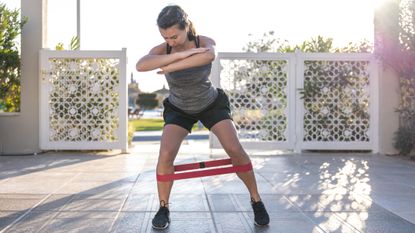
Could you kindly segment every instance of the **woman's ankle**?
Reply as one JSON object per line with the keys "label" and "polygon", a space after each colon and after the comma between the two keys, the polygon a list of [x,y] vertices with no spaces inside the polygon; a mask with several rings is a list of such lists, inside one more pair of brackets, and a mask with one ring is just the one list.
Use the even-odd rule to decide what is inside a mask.
{"label": "woman's ankle", "polygon": [[169,207],[169,203],[167,201],[161,200],[160,201],[160,207],[164,207],[168,208]]}
{"label": "woman's ankle", "polygon": [[259,195],[253,195],[252,197],[251,195],[251,200],[252,202],[256,202],[261,201],[261,199]]}

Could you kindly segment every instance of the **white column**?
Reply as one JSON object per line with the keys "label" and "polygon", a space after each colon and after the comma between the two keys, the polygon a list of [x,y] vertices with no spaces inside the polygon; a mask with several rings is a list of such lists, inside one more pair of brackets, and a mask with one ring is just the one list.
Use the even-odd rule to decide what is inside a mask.
{"label": "white column", "polygon": [[80,0],[77,0],[77,36],[79,43],[79,49],[81,49],[81,7],[80,3],[81,4]]}
{"label": "white column", "polygon": [[21,39],[22,62],[21,77],[21,112],[17,114],[9,116],[0,116],[0,154],[6,155],[11,154],[31,154],[39,152],[39,99],[38,84],[39,74],[38,51],[46,44],[46,12],[47,0],[21,0],[21,13],[23,17],[27,17],[28,20],[23,29]]}
{"label": "white column", "polygon": [[399,127],[399,115],[396,111],[399,105],[400,96],[399,85],[399,77],[392,69],[388,68],[383,68],[381,67],[379,79],[379,152],[383,154],[396,154],[397,152],[393,145],[394,143],[394,137]]}
{"label": "white column", "polygon": [[[398,152],[394,147],[394,137],[399,127],[399,115],[396,111],[399,105],[400,96],[399,83],[399,78],[396,72],[393,71],[385,62],[379,70],[379,142],[379,152],[383,154],[394,154]],[[399,0],[386,0],[375,12],[374,24],[375,44],[375,53],[382,52],[384,57],[394,53],[393,51],[396,50],[399,43],[399,37],[397,28],[399,27]]]}

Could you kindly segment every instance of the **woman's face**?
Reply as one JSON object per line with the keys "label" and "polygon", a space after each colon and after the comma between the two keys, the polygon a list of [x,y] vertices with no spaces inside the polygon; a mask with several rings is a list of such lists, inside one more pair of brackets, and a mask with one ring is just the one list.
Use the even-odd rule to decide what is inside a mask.
{"label": "woman's face", "polygon": [[159,28],[160,33],[167,43],[172,47],[174,47],[182,45],[186,42],[187,38],[187,30],[185,29],[183,30],[179,29],[178,23],[166,29]]}

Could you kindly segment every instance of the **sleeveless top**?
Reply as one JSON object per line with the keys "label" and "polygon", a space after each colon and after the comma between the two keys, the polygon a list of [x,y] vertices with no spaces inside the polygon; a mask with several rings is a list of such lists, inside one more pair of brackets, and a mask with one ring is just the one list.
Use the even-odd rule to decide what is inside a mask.
{"label": "sleeveless top", "polygon": [[[166,79],[168,84],[170,93],[168,99],[169,102],[184,112],[190,114],[195,114],[202,111],[212,103],[213,103],[218,95],[218,91],[212,84],[209,79],[209,76],[211,72],[212,63],[200,66],[188,68],[183,70],[180,70],[165,74]],[[167,54],[171,53],[172,48],[167,43]],[[199,36],[195,40],[196,47],[199,48]]]}

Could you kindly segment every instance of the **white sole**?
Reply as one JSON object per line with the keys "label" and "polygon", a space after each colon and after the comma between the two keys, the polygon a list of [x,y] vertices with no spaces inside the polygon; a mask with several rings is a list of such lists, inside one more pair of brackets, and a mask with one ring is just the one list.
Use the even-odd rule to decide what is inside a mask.
{"label": "white sole", "polygon": [[152,228],[158,230],[162,230],[166,229],[169,225],[169,223],[168,223],[163,227],[159,227],[152,225]]}
{"label": "white sole", "polygon": [[270,223],[263,225],[261,225],[254,221],[254,224],[259,227],[262,227],[270,225],[268,224]]}

